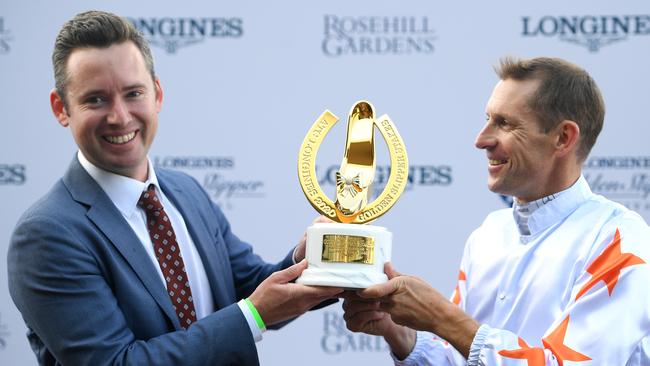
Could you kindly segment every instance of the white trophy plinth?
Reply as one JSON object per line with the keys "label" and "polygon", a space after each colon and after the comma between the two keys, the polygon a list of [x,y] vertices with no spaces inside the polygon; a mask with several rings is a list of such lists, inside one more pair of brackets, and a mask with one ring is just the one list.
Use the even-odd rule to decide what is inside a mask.
{"label": "white trophy plinth", "polygon": [[[318,223],[307,228],[306,258],[309,266],[296,281],[299,284],[351,288],[366,288],[373,285],[387,282],[387,277],[384,272],[384,263],[390,261],[392,245],[392,233],[383,227],[368,225],[332,223]],[[332,244],[335,236],[338,244]]]}

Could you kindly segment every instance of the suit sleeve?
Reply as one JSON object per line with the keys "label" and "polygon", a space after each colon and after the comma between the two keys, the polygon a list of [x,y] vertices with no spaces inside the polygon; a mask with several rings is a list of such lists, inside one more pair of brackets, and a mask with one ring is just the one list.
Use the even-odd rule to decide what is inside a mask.
{"label": "suit sleeve", "polygon": [[[220,224],[220,232],[227,247],[236,291],[238,300],[250,296],[260,283],[274,272],[285,269],[293,264],[293,246],[283,260],[276,264],[270,264],[262,260],[258,255],[254,253],[250,245],[242,241],[233,233],[229,224],[219,207],[213,204],[213,210],[219,219],[217,220]],[[310,309],[311,310],[317,310],[338,302],[338,299],[328,299]],[[268,329],[277,329],[281,328],[293,320],[291,319],[280,323],[269,326]]]}
{"label": "suit sleeve", "polygon": [[276,264],[271,264],[266,262],[260,257],[254,253],[251,245],[239,239],[232,231],[228,221],[219,208],[213,203],[213,209],[218,219],[220,231],[227,248],[238,300],[250,296],[257,286],[275,271],[281,270],[293,265],[292,261],[293,247],[282,261]]}
{"label": "suit sleeve", "polygon": [[186,331],[165,332],[165,324],[161,324],[160,335],[145,340],[137,339],[128,324],[112,289],[113,285],[101,264],[83,244],[81,238],[75,238],[70,230],[50,216],[26,217],[15,230],[8,254],[8,274],[10,293],[31,332],[32,348],[41,353],[48,350],[60,364],[68,365],[200,365],[258,364],[253,337],[232,337],[233,334],[251,334],[243,315],[235,303],[196,322]]}

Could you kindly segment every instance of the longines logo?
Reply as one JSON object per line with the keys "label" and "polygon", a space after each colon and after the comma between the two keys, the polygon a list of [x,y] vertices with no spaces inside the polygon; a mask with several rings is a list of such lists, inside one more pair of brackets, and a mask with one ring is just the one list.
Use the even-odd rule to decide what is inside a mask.
{"label": "longines logo", "polygon": [[622,16],[606,15],[595,16],[589,15],[585,16],[544,16],[538,19],[528,16],[522,17],[522,36],[527,37],[557,37],[561,40],[583,46],[592,52],[597,52],[602,47],[615,42],[626,40],[630,37],[650,34],[650,15],[626,15]]}
{"label": "longines logo", "polygon": [[584,170],[584,175],[593,191],[615,201],[619,202],[643,215],[646,220],[650,220],[650,156],[595,156],[588,159],[583,166]]}
{"label": "longines logo", "polygon": [[358,17],[350,16],[324,15],[324,38],[322,42],[322,51],[325,55],[334,57],[348,55],[395,55],[432,54],[434,50],[435,32],[428,17],[424,16],[362,16]]}
{"label": "longines logo", "polygon": [[[452,167],[448,165],[410,165],[409,168],[408,182],[404,192],[410,191],[419,186],[449,186],[453,183]],[[340,167],[339,165],[331,165],[324,169],[318,166],[315,168],[319,183],[322,187],[329,186],[336,186],[336,173]],[[384,166],[376,165],[375,179],[373,183],[374,187],[372,195],[375,199],[383,190],[388,180],[390,173],[390,166]]]}
{"label": "longines logo", "polygon": [[5,28],[5,21],[4,17],[0,17],[0,54],[5,54],[9,53],[11,48],[10,45],[10,41],[13,39],[9,30]]}
{"label": "longines logo", "polygon": [[321,347],[324,352],[328,354],[339,354],[345,352],[380,352],[385,353],[390,349],[382,337],[369,335],[360,333],[353,333],[347,330],[345,322],[341,313],[330,311],[323,312],[324,325],[324,329],[321,341]]}
{"label": "longines logo", "polygon": [[203,188],[208,192],[213,200],[218,203],[224,208],[231,209],[235,200],[239,199],[256,198],[262,198],[266,196],[264,191],[265,185],[263,180],[238,177],[235,167],[235,160],[231,157],[205,156],[164,156],[160,157],[154,157],[153,162],[156,167],[170,168],[183,171],[191,175],[202,183]]}
{"label": "longines logo", "polygon": [[4,349],[6,346],[8,336],[9,338],[9,333],[7,325],[3,323],[2,324],[1,317],[0,318],[0,349]]}
{"label": "longines logo", "polygon": [[25,183],[26,179],[26,166],[22,164],[4,164],[0,163],[0,185],[21,185]]}
{"label": "longines logo", "polygon": [[243,19],[238,17],[193,18],[181,17],[163,17],[161,18],[129,18],[136,28],[140,30],[152,45],[163,48],[167,53],[172,54],[176,53],[179,48],[199,43],[203,41],[207,38],[237,38],[243,36]]}

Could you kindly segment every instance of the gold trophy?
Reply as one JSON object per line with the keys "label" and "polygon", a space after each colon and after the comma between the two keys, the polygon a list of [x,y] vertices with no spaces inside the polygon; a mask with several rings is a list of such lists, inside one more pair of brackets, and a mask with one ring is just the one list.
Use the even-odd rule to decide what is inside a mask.
{"label": "gold trophy", "polygon": [[[326,135],[339,119],[327,109],[316,121],[302,143],[299,155],[298,170],[299,179],[303,192],[313,207],[321,214],[331,219],[336,223],[317,223],[307,228],[307,241],[306,256],[309,266],[296,281],[301,284],[353,288],[363,288],[388,281],[383,269],[385,263],[391,259],[392,233],[383,227],[363,224],[372,222],[387,212],[395,203],[406,187],[408,175],[408,160],[403,141],[390,118],[385,114],[375,120],[373,105],[367,101],[358,101],[349,112],[345,153],[339,170],[336,174],[336,202],[332,202],[323,192],[317,180],[315,169],[317,152]],[[368,203],[375,174],[374,126],[378,128],[388,147],[391,166],[389,178],[385,188],[374,201]]]}

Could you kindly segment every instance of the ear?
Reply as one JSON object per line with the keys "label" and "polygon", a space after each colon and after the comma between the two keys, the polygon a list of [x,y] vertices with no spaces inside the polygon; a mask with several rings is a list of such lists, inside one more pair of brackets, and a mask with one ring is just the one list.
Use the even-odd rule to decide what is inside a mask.
{"label": "ear", "polygon": [[579,141],[580,137],[580,129],[577,123],[573,121],[569,120],[563,120],[556,128],[556,146],[555,144],[556,153],[560,156],[564,156],[571,153],[575,154],[578,148]]}
{"label": "ear", "polygon": [[163,96],[163,90],[160,83],[160,80],[157,76],[154,82],[155,94],[156,112],[160,112],[162,106]]}
{"label": "ear", "polygon": [[52,111],[54,115],[59,122],[60,125],[64,127],[68,127],[69,123],[68,119],[69,115],[66,109],[65,104],[63,100],[55,88],[50,93],[50,102]]}

